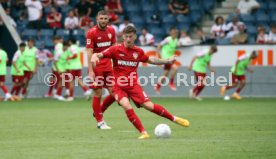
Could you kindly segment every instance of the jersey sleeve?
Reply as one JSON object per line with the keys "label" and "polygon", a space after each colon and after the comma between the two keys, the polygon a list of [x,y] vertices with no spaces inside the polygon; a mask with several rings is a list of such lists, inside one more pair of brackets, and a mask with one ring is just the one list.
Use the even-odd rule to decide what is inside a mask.
{"label": "jersey sleeve", "polygon": [[116,50],[116,46],[112,46],[110,47],[102,52],[102,53],[105,59],[106,58],[114,58],[115,50]]}
{"label": "jersey sleeve", "polygon": [[241,55],[238,59],[238,61],[241,61],[249,57],[247,54],[243,54],[245,55]]}
{"label": "jersey sleeve", "polygon": [[19,57],[19,52],[17,51],[14,55],[12,61],[15,62],[16,62]]}
{"label": "jersey sleeve", "polygon": [[54,59],[56,62],[59,58],[61,54],[62,53],[56,53],[54,57]]}
{"label": "jersey sleeve", "polygon": [[204,50],[199,52],[196,54],[196,57],[201,57],[207,54],[208,52],[208,50]]}
{"label": "jersey sleeve", "polygon": [[90,48],[93,49],[94,48],[93,37],[93,31],[91,30],[89,31],[88,32],[86,38],[86,48]]}
{"label": "jersey sleeve", "polygon": [[149,58],[150,57],[146,55],[142,49],[140,50],[142,54],[142,55],[140,59],[141,62],[147,62]]}
{"label": "jersey sleeve", "polygon": [[164,45],[168,43],[169,39],[169,37],[165,38],[160,44],[160,45]]}

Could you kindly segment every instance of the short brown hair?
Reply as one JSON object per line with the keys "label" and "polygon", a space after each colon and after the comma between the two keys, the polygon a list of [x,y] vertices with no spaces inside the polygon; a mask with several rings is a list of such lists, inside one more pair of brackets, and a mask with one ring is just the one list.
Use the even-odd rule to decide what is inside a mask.
{"label": "short brown hair", "polygon": [[125,27],[123,31],[123,34],[134,33],[136,34],[136,28],[133,26],[129,25]]}
{"label": "short brown hair", "polygon": [[107,11],[103,10],[100,10],[97,14],[97,16],[102,15],[109,15]]}

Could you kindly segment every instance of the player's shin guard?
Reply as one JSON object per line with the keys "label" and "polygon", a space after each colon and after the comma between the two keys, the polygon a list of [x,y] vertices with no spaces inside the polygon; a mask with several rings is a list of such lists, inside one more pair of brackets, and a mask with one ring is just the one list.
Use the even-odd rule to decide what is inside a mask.
{"label": "player's shin guard", "polygon": [[95,117],[97,122],[99,122],[103,121],[103,120],[100,104],[101,98],[97,97],[93,97],[92,106],[92,107],[94,114]]}
{"label": "player's shin guard", "polygon": [[150,111],[158,115],[168,119],[172,121],[174,120],[174,116],[170,113],[163,107],[157,104],[154,104],[153,108],[154,109]]}
{"label": "player's shin guard", "polygon": [[4,85],[2,85],[1,88],[3,90],[4,94],[7,94],[8,92],[8,90],[6,86]]}
{"label": "player's shin guard", "polygon": [[145,130],[140,120],[136,114],[135,113],[133,109],[128,109],[130,110],[126,110],[126,114],[129,120],[140,133],[143,133]]}
{"label": "player's shin guard", "polygon": [[115,100],[116,99],[112,96],[114,95],[108,95],[104,100],[101,106],[101,112],[104,113],[108,108]]}

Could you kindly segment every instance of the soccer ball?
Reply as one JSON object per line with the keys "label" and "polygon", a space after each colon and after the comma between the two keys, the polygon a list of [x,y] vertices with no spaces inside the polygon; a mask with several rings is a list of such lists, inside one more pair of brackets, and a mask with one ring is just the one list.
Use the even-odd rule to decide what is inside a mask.
{"label": "soccer ball", "polygon": [[224,100],[227,100],[225,101],[230,100],[230,98],[227,94],[224,98]]}
{"label": "soccer ball", "polygon": [[169,126],[166,124],[160,124],[156,126],[154,131],[154,135],[155,134],[157,138],[169,138],[171,134],[171,130]]}

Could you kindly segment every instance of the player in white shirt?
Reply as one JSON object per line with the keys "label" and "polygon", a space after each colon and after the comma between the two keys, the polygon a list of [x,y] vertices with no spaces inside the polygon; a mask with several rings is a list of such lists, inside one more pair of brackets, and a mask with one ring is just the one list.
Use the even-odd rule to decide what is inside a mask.
{"label": "player in white shirt", "polygon": [[155,40],[153,35],[149,33],[148,32],[147,28],[143,27],[141,31],[141,35],[139,37],[139,41],[141,46],[145,46],[152,45],[154,44]]}
{"label": "player in white shirt", "polygon": [[232,22],[228,23],[226,26],[225,31],[226,31],[228,32],[226,36],[226,38],[231,38],[237,34],[239,34],[239,26],[240,26],[242,25],[246,27],[243,22],[237,20],[239,19],[237,17],[233,17]]}
{"label": "player in white shirt", "polygon": [[215,25],[214,23],[211,29],[211,31],[212,37],[216,39],[225,37],[226,23],[225,25],[224,20],[222,16],[218,16],[215,20]]}
{"label": "player in white shirt", "polygon": [[250,14],[252,10],[257,9],[261,6],[260,5],[256,0],[240,0],[240,2],[238,4],[237,8],[237,12],[240,14]]}
{"label": "player in white shirt", "polygon": [[38,29],[40,29],[40,21],[42,17],[42,3],[38,0],[26,0],[25,3],[26,8],[27,6],[28,14],[28,19],[30,23],[29,25],[33,28]]}

